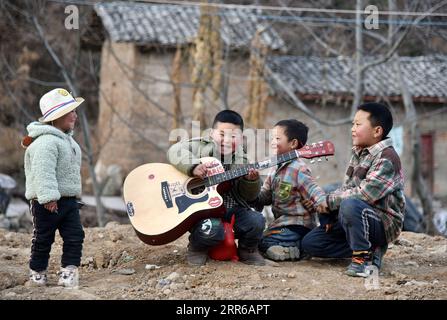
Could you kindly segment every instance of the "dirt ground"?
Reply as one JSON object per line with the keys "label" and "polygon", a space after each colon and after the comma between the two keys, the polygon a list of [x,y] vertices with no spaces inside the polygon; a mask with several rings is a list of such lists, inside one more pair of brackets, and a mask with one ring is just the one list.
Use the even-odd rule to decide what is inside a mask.
{"label": "dirt ground", "polygon": [[112,221],[104,228],[85,228],[86,235],[81,269],[80,288],[75,290],[61,288],[56,286],[61,250],[61,239],[58,234],[51,253],[49,272],[49,285],[44,288],[30,287],[27,282],[28,264],[31,240],[31,234],[0,230],[0,299],[177,299],[182,300],[195,299],[386,299],[447,299],[447,239],[441,236],[433,237],[422,234],[404,232],[388,251],[377,283],[360,278],[354,278],[343,275],[349,260],[334,260],[312,259],[307,261],[275,263],[271,262],[265,267],[254,267],[235,262],[209,261],[205,267],[190,267],[186,262],[186,235],[174,242],[161,246],[149,246],[139,240],[130,225],[121,225]]}

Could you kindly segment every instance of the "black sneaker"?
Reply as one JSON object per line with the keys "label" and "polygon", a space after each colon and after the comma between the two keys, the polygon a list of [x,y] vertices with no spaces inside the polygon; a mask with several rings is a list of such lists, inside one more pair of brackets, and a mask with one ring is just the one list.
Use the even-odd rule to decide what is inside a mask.
{"label": "black sneaker", "polygon": [[265,260],[259,252],[257,247],[253,248],[238,247],[238,251],[239,261],[246,264],[251,265],[259,266],[263,266],[266,264]]}
{"label": "black sneaker", "polygon": [[189,265],[194,266],[201,266],[206,264],[208,257],[208,249],[202,250],[193,249],[191,245],[188,245],[187,256],[187,261]]}

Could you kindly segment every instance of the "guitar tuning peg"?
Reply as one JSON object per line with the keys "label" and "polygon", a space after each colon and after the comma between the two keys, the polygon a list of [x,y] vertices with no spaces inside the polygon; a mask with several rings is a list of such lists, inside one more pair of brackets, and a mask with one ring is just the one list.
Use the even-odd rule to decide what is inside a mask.
{"label": "guitar tuning peg", "polygon": [[315,160],[313,158],[310,162],[311,164],[315,163]]}
{"label": "guitar tuning peg", "polygon": [[320,158],[316,161],[321,162],[323,160]]}
{"label": "guitar tuning peg", "polygon": [[325,158],[327,162],[329,160],[327,156]]}

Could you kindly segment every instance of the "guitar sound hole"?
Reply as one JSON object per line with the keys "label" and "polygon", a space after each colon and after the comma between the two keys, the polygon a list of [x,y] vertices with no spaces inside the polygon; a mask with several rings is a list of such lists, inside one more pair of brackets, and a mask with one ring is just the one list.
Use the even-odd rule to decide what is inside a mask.
{"label": "guitar sound hole", "polygon": [[190,194],[194,195],[198,195],[204,192],[206,188],[205,183],[203,180],[199,179],[192,179],[187,185],[187,190]]}

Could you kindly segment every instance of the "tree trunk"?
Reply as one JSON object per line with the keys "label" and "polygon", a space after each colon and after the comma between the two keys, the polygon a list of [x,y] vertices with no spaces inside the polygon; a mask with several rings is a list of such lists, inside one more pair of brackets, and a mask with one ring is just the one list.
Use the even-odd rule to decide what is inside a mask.
{"label": "tree trunk", "polygon": [[249,74],[248,97],[248,104],[245,113],[246,122],[253,128],[264,128],[265,119],[266,101],[268,97],[268,90],[267,85],[264,79],[266,78],[265,74],[265,62],[268,52],[268,48],[262,44],[260,36],[263,30],[258,30],[255,35],[251,44],[250,67]]}
{"label": "tree trunk", "polygon": [[[409,131],[411,144],[412,166],[413,169],[411,177],[411,182],[422,204],[426,225],[426,233],[433,235],[437,232],[433,222],[433,215],[432,196],[426,182],[422,176],[421,163],[420,132],[417,119],[417,112],[413,102],[412,96],[408,89],[408,87],[402,74],[399,57],[397,52],[395,52],[393,58],[393,63],[395,71],[396,72],[403,99],[406,116],[405,122],[410,122],[411,124]],[[392,48],[392,37],[394,33],[392,22],[389,24],[388,41],[388,45]],[[396,11],[396,5],[395,0],[388,0],[389,7],[389,11]]]}
{"label": "tree trunk", "polygon": [[205,101],[207,89],[211,90],[211,94],[214,103],[221,97],[222,81],[221,73],[223,65],[222,60],[222,48],[220,34],[220,20],[217,9],[209,6],[203,5],[201,8],[201,12],[199,29],[195,41],[195,49],[193,57],[194,63],[194,67],[192,73],[191,81],[194,86],[193,93],[193,121],[200,121],[201,125],[206,126],[205,117]]}
{"label": "tree trunk", "polygon": [[399,85],[400,85],[403,98],[406,116],[406,120],[412,124],[409,129],[409,133],[411,142],[412,168],[413,169],[411,178],[412,186],[414,187],[422,205],[426,224],[426,232],[431,235],[435,234],[436,230],[433,221],[433,215],[432,196],[426,182],[422,177],[420,149],[420,133],[418,125],[417,116],[416,110],[412,100],[412,97],[401,71],[400,66],[399,58],[396,53],[393,59],[394,67],[398,77]]}
{"label": "tree trunk", "polygon": [[182,123],[181,99],[180,94],[181,96],[181,85],[180,87],[181,80],[181,76],[182,54],[182,48],[178,44],[177,49],[175,56],[173,60],[173,64],[171,76],[171,80],[173,88],[173,96],[174,100],[173,105],[173,123],[172,128],[175,129],[181,127]]}
{"label": "tree trunk", "polygon": [[356,5],[356,18],[355,41],[356,45],[355,62],[355,72],[354,95],[353,102],[351,108],[351,119],[355,115],[356,109],[360,104],[362,99],[363,91],[363,69],[362,65],[363,59],[363,34],[362,15],[361,11],[363,8],[363,0],[357,0]]}

